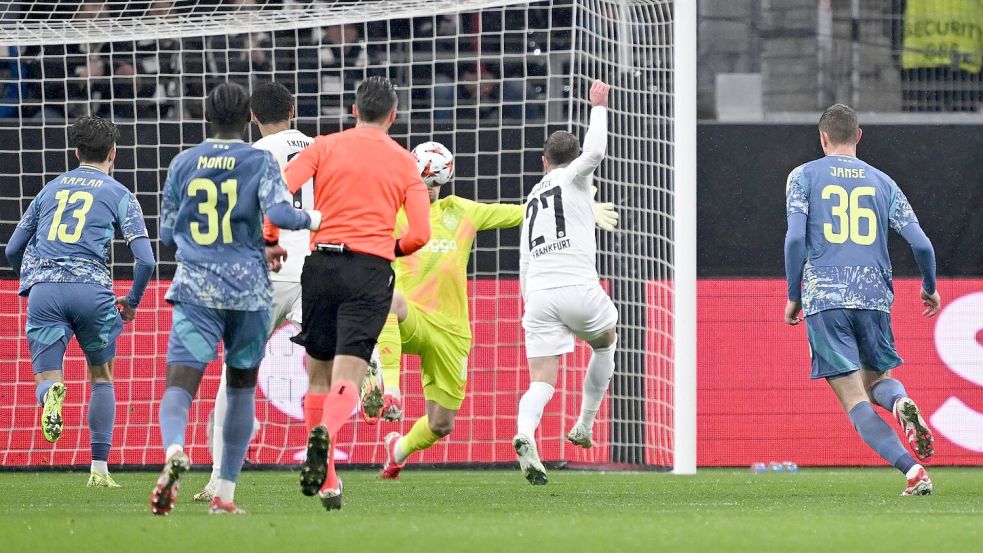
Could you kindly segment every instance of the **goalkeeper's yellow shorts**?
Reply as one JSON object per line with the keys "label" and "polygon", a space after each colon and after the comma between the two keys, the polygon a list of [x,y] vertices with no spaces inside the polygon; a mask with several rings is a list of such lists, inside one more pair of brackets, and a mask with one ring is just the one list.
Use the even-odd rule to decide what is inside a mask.
{"label": "goalkeeper's yellow shorts", "polygon": [[431,318],[414,303],[408,300],[407,318],[399,325],[404,354],[411,354],[420,356],[421,375],[424,398],[450,410],[459,410],[464,400],[467,381],[467,368],[472,339],[453,334],[437,326]]}

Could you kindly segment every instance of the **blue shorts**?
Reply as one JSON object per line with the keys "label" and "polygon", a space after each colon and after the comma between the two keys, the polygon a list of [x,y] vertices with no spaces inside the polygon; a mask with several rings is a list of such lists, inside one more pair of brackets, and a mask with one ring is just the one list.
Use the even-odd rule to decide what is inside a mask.
{"label": "blue shorts", "polygon": [[270,310],[250,311],[224,310],[180,302],[174,303],[172,326],[168,346],[166,364],[171,365],[181,365],[203,370],[208,363],[216,359],[219,340],[225,345],[225,363],[231,367],[241,369],[258,368],[265,354],[265,345],[270,323]]}
{"label": "blue shorts", "polygon": [[74,334],[90,365],[102,365],[116,356],[116,340],[122,331],[123,323],[115,304],[115,297],[112,291],[100,285],[88,283],[39,283],[32,286],[29,292],[26,331],[34,374],[50,370],[62,370],[64,357],[69,342]]}
{"label": "blue shorts", "polygon": [[896,352],[889,313],[875,310],[841,309],[832,309],[806,316],[806,325],[812,360],[812,379],[829,378],[848,374],[861,368],[881,372],[895,368],[903,362]]}

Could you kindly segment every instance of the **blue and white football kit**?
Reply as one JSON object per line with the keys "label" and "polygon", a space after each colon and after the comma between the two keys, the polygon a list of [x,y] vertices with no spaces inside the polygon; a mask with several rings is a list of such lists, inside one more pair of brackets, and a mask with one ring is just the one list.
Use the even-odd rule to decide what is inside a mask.
{"label": "blue and white football kit", "polygon": [[[894,299],[891,264],[888,252],[888,230],[893,229],[909,239],[918,241],[925,236],[905,195],[887,175],[855,157],[833,155],[805,164],[791,171],[786,188],[786,210],[791,233],[805,231],[805,252],[790,252],[786,259],[790,300],[801,299],[812,350],[812,378],[825,378],[865,368],[877,371],[889,370],[903,363],[896,353],[890,323],[890,311]],[[931,260],[919,260],[919,264],[931,264],[924,269],[926,292],[934,292],[934,255]]]}

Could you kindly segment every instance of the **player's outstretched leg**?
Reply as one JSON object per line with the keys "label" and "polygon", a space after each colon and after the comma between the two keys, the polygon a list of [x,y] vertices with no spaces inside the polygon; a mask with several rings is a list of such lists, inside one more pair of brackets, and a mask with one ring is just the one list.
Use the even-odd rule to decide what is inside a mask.
{"label": "player's outstretched leg", "polygon": [[899,424],[905,436],[909,448],[919,460],[924,460],[932,456],[934,452],[932,445],[934,441],[932,433],[914,401],[908,396],[904,387],[901,382],[887,375],[876,380],[870,388],[870,395],[878,405],[892,413]]}
{"label": "player's outstretched leg", "polygon": [[49,443],[54,443],[60,438],[63,428],[62,408],[67,394],[67,389],[63,382],[55,382],[46,379],[38,385],[37,390],[39,401],[43,407],[41,417],[41,429],[44,437]]}
{"label": "player's outstretched leg", "polygon": [[827,379],[842,404],[855,428],[862,438],[875,452],[905,475],[907,480],[907,486],[901,495],[929,495],[932,491],[932,484],[925,470],[905,449],[894,430],[877,414],[868,399],[868,394],[860,375],[856,371]]}
{"label": "player's outstretched leg", "polygon": [[522,434],[517,434],[512,441],[523,475],[531,485],[545,485],[548,481],[545,469],[538,455],[536,444],[532,437]]}
{"label": "player's outstretched leg", "polygon": [[[92,390],[88,410],[88,420],[90,432],[90,442],[92,458],[89,478],[86,486],[93,487],[119,488],[123,487],[115,481],[109,473],[107,463],[111,447],[116,408],[115,394],[112,382],[99,381],[92,384]],[[94,369],[90,366],[90,372],[94,373],[98,368]]]}
{"label": "player's outstretched leg", "polygon": [[[523,475],[531,483],[535,485],[542,485],[547,483],[545,470],[539,458],[535,442],[533,437],[539,425],[546,405],[554,394],[554,386],[548,382],[533,380],[519,402],[517,420],[517,433],[513,439],[513,443]],[[530,359],[531,368],[536,363],[540,363],[543,357],[536,360]],[[558,366],[558,357],[554,362]],[[555,380],[555,368],[552,376]]]}
{"label": "player's outstretched leg", "polygon": [[583,390],[580,414],[577,421],[566,437],[572,444],[585,448],[591,448],[593,444],[592,435],[592,430],[595,419],[614,372],[616,347],[617,339],[612,328],[601,340],[591,342],[593,353],[587,369],[583,385]]}
{"label": "player's outstretched leg", "polygon": [[432,423],[429,414],[417,420],[406,436],[401,436],[396,432],[388,434],[385,439],[385,446],[387,455],[386,462],[380,474],[383,479],[398,479],[401,471],[410,455],[415,452],[427,449],[452,431],[457,411],[442,407],[428,400],[426,410],[435,416]]}

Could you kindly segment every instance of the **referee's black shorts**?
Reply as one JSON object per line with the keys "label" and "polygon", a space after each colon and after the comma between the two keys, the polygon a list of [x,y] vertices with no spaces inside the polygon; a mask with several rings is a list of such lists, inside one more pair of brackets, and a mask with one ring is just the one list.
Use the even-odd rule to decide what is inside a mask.
{"label": "referee's black shorts", "polygon": [[291,340],[304,347],[310,356],[319,360],[331,360],[337,355],[353,356],[369,361],[390,309],[395,279],[390,261],[377,256],[353,252],[335,253],[315,251],[305,259],[301,277],[302,299],[302,331]]}

